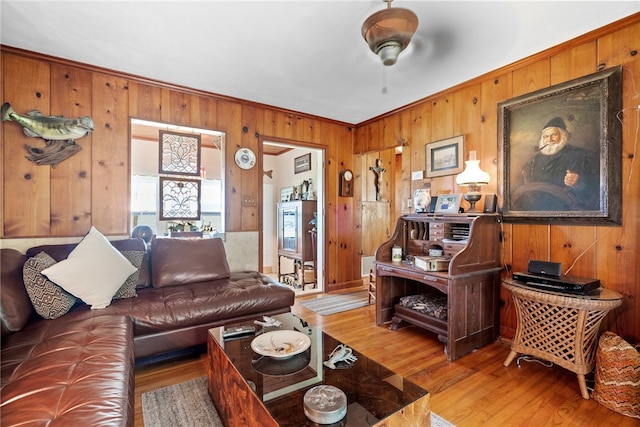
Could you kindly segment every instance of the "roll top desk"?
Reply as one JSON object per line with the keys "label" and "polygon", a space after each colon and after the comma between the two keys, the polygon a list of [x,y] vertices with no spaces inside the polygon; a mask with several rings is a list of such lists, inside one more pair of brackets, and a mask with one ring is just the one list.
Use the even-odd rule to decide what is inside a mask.
{"label": "roll top desk", "polygon": [[[496,340],[499,333],[500,245],[500,230],[498,216],[494,214],[469,215],[465,214],[443,215],[414,214],[400,217],[391,238],[377,249],[375,254],[376,278],[376,325],[392,322],[390,329],[396,329],[400,323],[406,322],[435,333],[445,345],[445,353],[448,360],[452,361],[480,347]],[[429,295],[435,295],[441,300],[446,296],[447,317],[442,318],[426,314],[399,304],[401,297],[425,293]],[[445,271],[426,271],[413,265],[414,256],[429,256],[430,250],[442,250],[442,256],[438,259],[449,261]],[[402,248],[403,261],[392,261],[393,246]]]}

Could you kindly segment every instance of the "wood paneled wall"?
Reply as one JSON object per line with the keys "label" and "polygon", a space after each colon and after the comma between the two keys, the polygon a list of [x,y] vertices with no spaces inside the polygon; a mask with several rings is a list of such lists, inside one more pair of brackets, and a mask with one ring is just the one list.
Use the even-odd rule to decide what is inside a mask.
{"label": "wood paneled wall", "polygon": [[242,206],[243,196],[250,196],[261,202],[263,170],[260,156],[258,165],[250,170],[242,170],[235,165],[233,154],[239,147],[248,147],[261,154],[261,137],[287,140],[325,149],[326,164],[324,170],[326,185],[325,228],[326,290],[338,289],[361,282],[359,269],[355,268],[357,253],[353,228],[353,202],[337,196],[337,174],[340,169],[353,166],[353,131],[351,125],[176,86],[3,46],[2,51],[2,102],[10,102],[17,112],[23,114],[30,110],[38,110],[47,115],[62,115],[66,117],[91,116],[95,124],[94,133],[77,140],[83,150],[54,167],[40,166],[26,159],[25,144],[44,145],[43,140],[27,138],[17,123],[1,122],[2,208],[0,215],[2,247],[11,247],[11,239],[68,237],[84,235],[92,225],[108,236],[129,235],[129,145],[129,118],[135,118],[226,131],[225,169],[226,229],[231,232],[258,231],[262,229],[261,206]]}
{"label": "wood paneled wall", "polygon": [[[251,195],[261,202],[262,165],[245,172],[233,163],[233,154],[238,147],[248,147],[260,153],[260,136],[298,141],[325,149],[326,290],[335,290],[359,283],[363,235],[361,202],[369,200],[370,184],[357,186],[354,198],[337,197],[338,171],[350,167],[361,181],[371,162],[364,153],[392,152],[394,147],[403,146],[402,161],[393,163],[392,184],[384,189],[392,204],[388,227],[392,230],[401,205],[396,198],[409,199],[416,188],[430,187],[433,195],[456,191],[455,176],[411,182],[411,170],[425,170],[425,144],[464,133],[466,151],[475,150],[484,170],[491,174],[491,184],[483,188],[484,193],[498,193],[497,104],[505,100],[616,65],[623,65],[623,225],[619,227],[504,224],[503,264],[515,270],[525,269],[528,258],[551,260],[573,267],[571,274],[599,277],[605,286],[625,296],[609,327],[634,343],[640,341],[640,258],[638,250],[640,229],[640,165],[634,158],[638,156],[638,98],[640,91],[640,15],[633,16],[375,119],[355,126],[315,117],[127,75],[2,46],[2,101],[9,101],[20,114],[36,108],[45,114],[72,116],[91,115],[97,128],[90,136],[78,140],[84,150],[55,168],[39,167],[25,159],[24,144],[38,144],[25,137],[17,124],[4,122],[0,128],[2,173],[0,222],[3,240],[18,238],[82,236],[92,224],[109,235],[128,234],[129,202],[129,117],[218,129],[227,132],[226,165],[226,222],[228,231],[259,231],[261,227],[261,207],[242,207],[242,196]],[[517,322],[510,297],[502,292],[501,335],[512,336]]]}
{"label": "wood paneled wall", "polygon": [[[622,227],[504,224],[503,264],[514,270],[526,270],[529,258],[561,262],[565,270],[572,267],[571,275],[599,278],[605,286],[623,295],[623,305],[610,318],[609,328],[634,343],[640,341],[640,177],[639,146],[640,111],[640,13],[623,20],[455,87],[389,114],[357,126],[354,144],[357,162],[368,153],[407,143],[403,152],[402,197],[409,198],[414,189],[431,185],[431,195],[452,192],[465,192],[455,186],[455,175],[420,181],[410,181],[411,170],[425,170],[425,143],[465,134],[465,151],[475,150],[484,170],[490,173],[492,182],[481,190],[485,193],[498,193],[497,175],[498,169],[498,103],[508,99],[593,73],[601,69],[623,65],[623,111],[620,115],[623,125],[622,158],[623,194],[623,222]],[[501,335],[511,337],[515,334],[516,317],[511,298],[502,290]]]}

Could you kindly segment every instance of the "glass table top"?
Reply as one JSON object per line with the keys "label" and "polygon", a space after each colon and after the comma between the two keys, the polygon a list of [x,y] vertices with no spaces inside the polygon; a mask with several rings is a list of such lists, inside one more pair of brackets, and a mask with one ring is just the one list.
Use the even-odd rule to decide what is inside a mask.
{"label": "glass table top", "polygon": [[[310,388],[320,385],[331,385],[343,391],[347,397],[347,416],[337,426],[370,426],[428,394],[427,391],[351,348],[352,354],[356,360],[351,363],[340,361],[334,363],[335,369],[328,367],[331,353],[339,346],[346,347],[342,343],[290,312],[272,317],[283,324],[278,328],[265,328],[246,321],[245,325],[256,326],[256,332],[238,336],[223,338],[225,331],[240,324],[211,329],[209,332],[247,382],[249,386],[263,402],[276,421],[282,426],[296,426],[315,425],[305,416],[303,400],[305,394]],[[275,330],[297,331],[308,336],[311,342],[309,348],[291,357],[275,358],[256,353],[251,346],[252,341],[260,335]]]}

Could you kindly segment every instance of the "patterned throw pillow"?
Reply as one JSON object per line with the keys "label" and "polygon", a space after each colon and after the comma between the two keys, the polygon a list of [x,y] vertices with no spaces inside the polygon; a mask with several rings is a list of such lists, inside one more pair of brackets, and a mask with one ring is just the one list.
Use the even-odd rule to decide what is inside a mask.
{"label": "patterned throw pillow", "polygon": [[140,267],[141,267],[143,258],[145,253],[142,251],[121,251],[122,254],[137,270],[129,276],[122,286],[119,289],[114,296],[113,299],[121,299],[137,297],[136,289],[139,279]]}
{"label": "patterned throw pillow", "polygon": [[41,274],[41,271],[55,264],[55,260],[43,251],[35,256],[28,259],[23,266],[23,279],[27,292],[36,312],[45,319],[55,319],[67,313],[76,302],[76,298],[49,280]]}

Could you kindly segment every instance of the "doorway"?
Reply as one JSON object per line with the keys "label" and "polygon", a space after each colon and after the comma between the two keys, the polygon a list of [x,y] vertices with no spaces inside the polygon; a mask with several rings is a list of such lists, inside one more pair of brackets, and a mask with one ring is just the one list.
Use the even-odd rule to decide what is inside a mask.
{"label": "doorway", "polygon": [[[324,149],[305,145],[300,145],[290,141],[264,140],[262,145],[263,165],[264,170],[263,183],[262,268],[262,272],[281,282],[292,286],[298,295],[324,292],[324,206]],[[297,271],[295,261],[285,256],[279,256],[278,237],[278,203],[301,200],[306,206],[315,200],[315,213],[312,223],[305,221],[300,232],[307,238],[312,234],[313,250],[313,269],[299,264]],[[296,271],[296,275],[290,274]]]}

